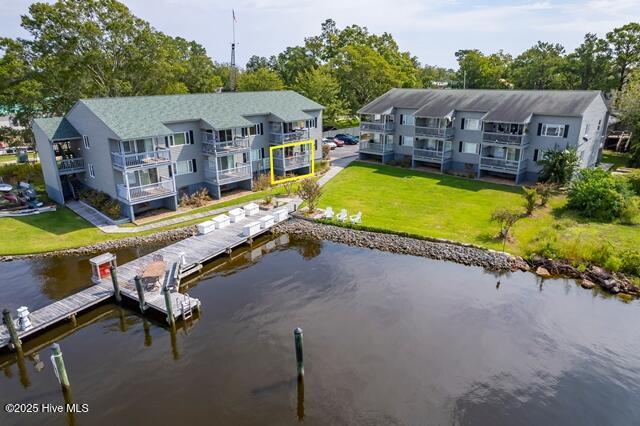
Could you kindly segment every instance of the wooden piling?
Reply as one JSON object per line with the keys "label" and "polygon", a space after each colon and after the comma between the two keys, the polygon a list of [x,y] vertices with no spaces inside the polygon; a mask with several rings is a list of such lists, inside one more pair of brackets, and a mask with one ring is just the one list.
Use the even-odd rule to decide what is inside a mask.
{"label": "wooden piling", "polygon": [[140,277],[136,275],[134,279],[135,284],[138,296],[140,309],[142,313],[143,312],[145,311],[146,307],[144,296],[144,291],[142,283]]}
{"label": "wooden piling", "polygon": [[69,389],[70,385],[63,358],[61,350],[59,344],[54,343],[50,346],[53,354],[51,358],[54,366],[55,372],[59,382],[63,389]]}
{"label": "wooden piling", "polygon": [[298,326],[294,331],[295,348],[296,354],[297,367],[297,371],[298,377],[304,376],[303,348],[303,330]]}
{"label": "wooden piling", "polygon": [[7,328],[9,333],[11,342],[13,345],[16,351],[21,352],[22,350],[21,342],[18,336],[13,319],[11,313],[8,309],[3,309],[3,321]]}
{"label": "wooden piling", "polygon": [[173,327],[175,326],[175,319],[173,313],[171,295],[170,290],[166,287],[168,286],[163,286],[162,292],[163,292],[167,314],[167,320],[170,326]]}
{"label": "wooden piling", "polygon": [[117,277],[117,268],[113,265],[111,265],[110,270],[111,277],[113,286],[114,288],[114,298],[115,296],[116,303],[120,304],[122,299],[121,297],[119,285]]}

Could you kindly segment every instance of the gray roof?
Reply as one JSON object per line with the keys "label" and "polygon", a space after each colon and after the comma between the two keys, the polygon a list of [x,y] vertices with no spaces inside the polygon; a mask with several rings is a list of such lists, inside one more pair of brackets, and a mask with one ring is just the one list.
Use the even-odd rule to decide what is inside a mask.
{"label": "gray roof", "polygon": [[601,96],[601,91],[552,91],[502,90],[481,90],[469,89],[465,90],[447,89],[443,90],[431,89],[393,89],[363,107],[359,112],[365,114],[388,114],[395,108],[416,109],[415,116],[420,117],[444,117],[455,111],[472,111],[485,113],[482,120],[521,123],[529,121],[532,114],[543,115],[568,116],[580,116],[594,99]]}
{"label": "gray roof", "polygon": [[217,93],[173,95],[82,99],[78,101],[85,105],[117,135],[122,139],[128,139],[173,133],[163,124],[185,121],[201,120],[215,129],[224,129],[248,126],[254,124],[245,117],[271,114],[285,121],[293,121],[311,118],[305,111],[320,110],[323,106],[293,91],[266,91],[260,92]]}
{"label": "gray roof", "polygon": [[36,125],[46,134],[49,140],[60,140],[80,138],[82,137],[66,118],[62,117],[50,117],[48,118],[37,118],[33,120]]}

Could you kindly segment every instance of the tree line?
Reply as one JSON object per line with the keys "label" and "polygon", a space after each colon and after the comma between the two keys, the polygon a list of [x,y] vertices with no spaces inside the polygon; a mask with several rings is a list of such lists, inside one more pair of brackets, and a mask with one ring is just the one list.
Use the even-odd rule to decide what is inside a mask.
{"label": "tree line", "polygon": [[[609,92],[622,90],[640,63],[640,24],[633,22],[612,30],[602,37],[588,33],[579,47],[569,54],[561,44],[539,42],[515,57],[504,52],[484,53],[478,50],[460,50],[455,53],[459,70],[421,64],[410,52],[401,50],[390,33],[371,34],[366,27],[355,25],[339,28],[333,20],[327,19],[321,26],[320,34],[306,38],[301,45],[289,47],[270,57],[252,56],[244,68],[236,71],[237,91],[292,89],[326,106],[325,121],[327,125],[337,125],[353,116],[361,106],[394,87],[414,88],[431,87],[514,89],[597,89]],[[64,114],[78,98],[208,92],[231,89],[231,69],[228,63],[216,63],[197,42],[169,36],[155,29],[147,22],[133,15],[127,7],[116,0],[60,0],[53,4],[33,3],[20,23],[31,37],[24,39],[0,38],[0,108],[14,113],[20,123],[26,126],[34,116]]]}

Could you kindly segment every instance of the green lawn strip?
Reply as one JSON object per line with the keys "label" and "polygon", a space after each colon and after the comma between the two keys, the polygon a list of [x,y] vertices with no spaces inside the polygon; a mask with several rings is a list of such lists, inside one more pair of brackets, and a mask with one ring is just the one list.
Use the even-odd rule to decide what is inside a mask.
{"label": "green lawn strip", "polygon": [[606,150],[603,150],[602,154],[601,163],[608,163],[613,164],[612,170],[622,167],[627,167],[627,162],[629,158],[629,154]]}
{"label": "green lawn strip", "polygon": [[[2,154],[4,155],[0,155],[0,163],[7,163],[16,162],[17,158],[15,154]],[[37,159],[37,158],[35,153],[29,153],[28,156],[29,160],[33,161]]]}

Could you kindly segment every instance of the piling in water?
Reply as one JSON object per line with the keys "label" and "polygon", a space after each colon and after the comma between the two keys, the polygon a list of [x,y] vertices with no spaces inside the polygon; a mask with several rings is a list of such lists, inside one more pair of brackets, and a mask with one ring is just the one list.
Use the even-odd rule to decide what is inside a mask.
{"label": "piling in water", "polygon": [[175,327],[175,319],[173,313],[171,296],[170,291],[166,286],[163,286],[163,292],[167,313],[167,321],[171,327]]}
{"label": "piling in water", "polygon": [[294,330],[295,350],[296,352],[297,370],[298,377],[304,376],[303,348],[303,330],[299,327]]}
{"label": "piling in water", "polygon": [[142,284],[141,279],[139,276],[135,276],[134,280],[139,300],[139,303],[141,312],[144,312],[146,307],[145,304],[144,294],[144,290]]}
{"label": "piling in water", "polygon": [[16,351],[21,352],[22,350],[21,342],[18,336],[13,319],[11,313],[8,309],[3,309],[3,321],[7,328],[10,336],[10,339]]}
{"label": "piling in water", "polygon": [[119,285],[117,277],[117,270],[115,266],[111,265],[110,270],[110,271],[112,282],[114,289],[114,294],[115,300],[118,304],[121,303],[121,297]]}
{"label": "piling in water", "polygon": [[61,350],[59,344],[54,343],[50,346],[53,354],[51,358],[57,378],[58,378],[59,382],[63,389],[67,389],[70,388],[70,385],[64,362]]}

